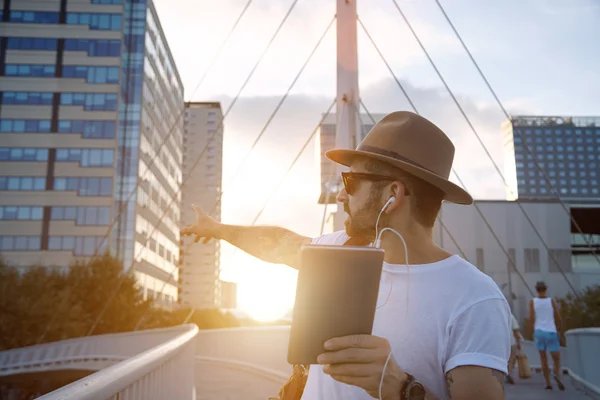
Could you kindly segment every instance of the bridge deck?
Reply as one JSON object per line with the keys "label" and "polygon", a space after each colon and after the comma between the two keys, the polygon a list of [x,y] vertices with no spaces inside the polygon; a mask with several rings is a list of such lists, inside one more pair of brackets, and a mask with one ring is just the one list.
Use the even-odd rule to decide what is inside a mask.
{"label": "bridge deck", "polygon": [[553,380],[553,391],[546,391],[544,377],[539,373],[534,373],[532,379],[525,380],[515,379],[515,385],[505,385],[506,391],[506,399],[509,400],[589,400],[590,398],[575,389],[570,383],[570,379],[567,375],[563,377],[563,382],[567,389],[563,392],[559,391],[555,382]]}
{"label": "bridge deck", "polygon": [[[271,396],[277,395],[280,384],[248,372],[222,366],[203,364],[198,363],[196,367],[196,387],[198,400],[230,400],[243,398],[249,400],[266,400]],[[575,390],[570,384],[570,379],[566,375],[563,380],[567,389],[561,393],[555,385],[552,392],[546,391],[542,374],[534,374],[533,379],[523,380],[516,379],[516,385],[506,385],[506,400],[590,400],[587,396]]]}

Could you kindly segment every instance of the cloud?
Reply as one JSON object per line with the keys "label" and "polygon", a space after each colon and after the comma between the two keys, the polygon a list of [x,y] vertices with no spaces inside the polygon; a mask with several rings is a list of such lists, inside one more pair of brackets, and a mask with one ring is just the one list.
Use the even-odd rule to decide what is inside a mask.
{"label": "cloud", "polygon": [[[263,207],[285,175],[291,163],[316,127],[332,100],[321,96],[310,96],[295,94],[288,97],[248,158],[247,154],[281,97],[269,96],[240,98],[225,122],[224,177],[224,212],[233,223],[249,223]],[[470,192],[477,198],[505,198],[504,183],[483,148],[448,95],[441,89],[416,87],[406,81],[402,81],[412,100],[421,113],[439,126],[449,135],[456,147],[455,168]],[[295,166],[287,176],[264,211],[261,220],[273,223],[284,220],[292,227],[314,235],[321,224],[322,208],[316,204],[319,192],[319,163],[317,142],[313,140]],[[501,123],[505,120],[503,114],[495,105],[478,102],[465,96],[458,95],[458,100],[499,168],[504,173]],[[386,113],[396,110],[410,110],[409,106],[392,79],[384,79],[362,90],[362,98],[371,113]],[[221,96],[224,109],[231,103],[231,97]],[[519,104],[525,114],[526,101]],[[301,207],[301,212],[296,212],[296,207]]]}

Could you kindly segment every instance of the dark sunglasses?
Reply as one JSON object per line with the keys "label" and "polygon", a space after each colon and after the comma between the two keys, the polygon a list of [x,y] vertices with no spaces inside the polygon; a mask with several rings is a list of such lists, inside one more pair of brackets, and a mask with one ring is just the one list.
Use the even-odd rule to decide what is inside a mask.
{"label": "dark sunglasses", "polygon": [[[367,173],[347,172],[342,172],[342,180],[346,191],[350,196],[356,191],[357,185],[360,180],[377,181],[399,181],[399,179],[392,177],[380,175]],[[405,194],[409,194],[405,188]]]}

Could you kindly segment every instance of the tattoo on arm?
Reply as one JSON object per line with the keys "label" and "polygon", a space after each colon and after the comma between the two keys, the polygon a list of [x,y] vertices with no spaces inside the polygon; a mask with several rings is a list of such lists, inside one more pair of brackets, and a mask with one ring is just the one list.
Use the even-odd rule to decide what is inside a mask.
{"label": "tattoo on arm", "polygon": [[229,225],[224,227],[221,238],[244,251],[266,262],[285,264],[294,268],[299,268],[299,252],[302,245],[310,243],[311,239],[297,234],[284,228],[269,226],[233,226]]}

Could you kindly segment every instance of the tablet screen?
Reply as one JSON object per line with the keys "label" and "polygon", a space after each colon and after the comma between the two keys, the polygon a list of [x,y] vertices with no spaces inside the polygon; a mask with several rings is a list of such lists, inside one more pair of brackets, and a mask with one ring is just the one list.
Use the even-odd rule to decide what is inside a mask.
{"label": "tablet screen", "polygon": [[384,250],[367,247],[305,245],[301,251],[301,266],[299,270],[296,294],[288,351],[288,363],[293,364],[317,364],[316,357],[324,352],[324,342],[332,338],[356,334],[371,334],[379,289]]}

